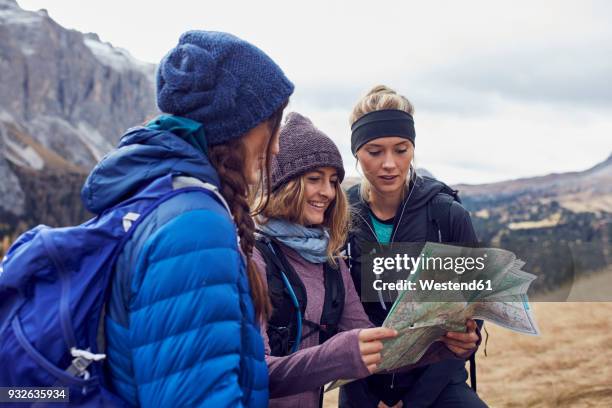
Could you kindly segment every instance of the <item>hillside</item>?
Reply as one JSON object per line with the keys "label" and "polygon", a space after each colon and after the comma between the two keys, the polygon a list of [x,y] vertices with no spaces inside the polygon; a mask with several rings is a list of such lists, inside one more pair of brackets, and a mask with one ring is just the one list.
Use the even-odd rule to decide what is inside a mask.
{"label": "hillside", "polygon": [[[484,355],[484,346],[480,347],[477,357],[477,375],[479,396],[491,407],[507,408],[612,407],[612,368],[607,362],[612,360],[612,348],[608,346],[612,340],[612,326],[610,319],[612,303],[534,303],[534,312],[539,323],[541,336],[537,337],[521,335],[491,324],[487,325],[489,336],[487,347],[487,356]],[[324,408],[337,407],[338,394],[335,390],[325,395]]]}
{"label": "hillside", "polygon": [[612,154],[608,159],[584,171],[558,174],[479,185],[454,185],[460,192],[464,204],[472,213],[474,225],[483,243],[512,250],[527,262],[526,269],[541,276],[534,284],[534,290],[551,290],[557,288],[561,282],[567,283],[584,274],[604,268],[612,263],[610,239],[612,235]]}
{"label": "hillside", "polygon": [[53,225],[75,224],[86,216],[80,202],[79,191],[86,174],[96,162],[112,149],[125,129],[140,123],[156,113],[154,93],[154,65],[137,61],[125,51],[103,42],[94,34],[86,34],[61,27],[43,9],[37,12],[25,11],[13,0],[0,0],[0,127],[0,239],[6,247],[8,241],[23,230],[41,222]]}

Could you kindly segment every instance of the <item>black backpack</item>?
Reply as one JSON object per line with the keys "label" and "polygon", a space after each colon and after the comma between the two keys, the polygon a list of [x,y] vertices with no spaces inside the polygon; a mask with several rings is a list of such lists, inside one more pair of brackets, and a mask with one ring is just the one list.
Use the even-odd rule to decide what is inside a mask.
{"label": "black backpack", "polygon": [[272,304],[272,316],[268,319],[267,333],[272,356],[285,356],[297,351],[302,340],[318,333],[320,345],[338,332],[338,324],[342,315],[345,298],[345,289],[339,267],[335,267],[329,263],[324,264],[325,299],[320,324],[304,319],[307,302],[307,296],[304,284],[284,255],[278,242],[274,239],[258,233],[256,247],[266,262],[266,273],[269,296]]}

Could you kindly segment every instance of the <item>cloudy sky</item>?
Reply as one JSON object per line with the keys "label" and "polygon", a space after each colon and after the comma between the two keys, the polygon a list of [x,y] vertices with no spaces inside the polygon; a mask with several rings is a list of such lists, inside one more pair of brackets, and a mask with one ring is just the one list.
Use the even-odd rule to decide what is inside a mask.
{"label": "cloudy sky", "polygon": [[348,116],[356,100],[375,84],[387,84],[406,96],[416,105],[416,163],[446,182],[479,183],[558,172],[583,170],[605,159],[612,151],[612,4],[608,1],[386,1],[217,1],[213,2],[178,0],[160,3],[136,0],[72,1],[17,0],[24,9],[46,8],[52,18],[66,27],[99,34],[101,39],[128,50],[135,58],[156,63],[176,42],[181,33],[189,29],[227,30],[259,46],[275,59],[297,86],[289,108],[307,115],[336,141],[343,154],[348,174],[356,175],[355,161],[350,152]]}

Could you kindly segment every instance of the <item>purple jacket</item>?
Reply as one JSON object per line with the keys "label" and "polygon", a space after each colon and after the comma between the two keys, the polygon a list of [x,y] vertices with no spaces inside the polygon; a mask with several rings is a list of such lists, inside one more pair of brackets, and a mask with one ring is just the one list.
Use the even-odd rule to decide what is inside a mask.
{"label": "purple jacket", "polygon": [[[345,304],[339,326],[340,332],[321,345],[318,344],[318,336],[309,336],[303,340],[298,351],[290,355],[282,357],[271,356],[266,329],[261,329],[265,344],[266,360],[269,372],[270,407],[300,407],[311,408],[318,407],[323,385],[337,379],[362,378],[368,376],[369,372],[363,362],[359,350],[358,336],[360,329],[374,327],[365,313],[346,264],[341,260],[340,265],[342,278],[345,286]],[[324,283],[323,264],[314,264],[307,261],[294,250],[282,245],[281,247],[286,257],[302,280],[306,289],[308,301],[304,318],[319,324],[324,301]],[[419,361],[418,366],[431,363],[453,354],[439,343],[434,343],[426,355]],[[266,265],[260,253],[254,248],[253,259],[265,281]],[[404,367],[402,371],[416,367]],[[447,353],[438,353],[443,348]]]}
{"label": "purple jacket", "polygon": [[[339,323],[340,332],[321,345],[318,344],[318,336],[310,336],[303,340],[298,351],[288,356],[282,357],[271,356],[266,331],[262,329],[265,345],[266,359],[269,371],[270,407],[318,407],[322,385],[339,378],[360,378],[370,375],[361,358],[359,351],[358,335],[361,328],[373,327],[364,311],[356,291],[346,264],[342,261],[340,265],[342,278],[345,288],[345,304],[342,317]],[[286,257],[302,280],[306,289],[308,301],[304,318],[319,324],[324,300],[324,283],[323,264],[314,264],[307,261],[294,250],[282,245],[281,247]],[[260,253],[255,248],[253,258],[265,281],[266,265]]]}

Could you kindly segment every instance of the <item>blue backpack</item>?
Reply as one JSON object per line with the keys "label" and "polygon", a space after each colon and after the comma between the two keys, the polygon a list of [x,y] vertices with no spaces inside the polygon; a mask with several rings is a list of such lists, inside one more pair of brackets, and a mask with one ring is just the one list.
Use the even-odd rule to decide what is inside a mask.
{"label": "blue backpack", "polygon": [[111,277],[117,258],[139,224],[162,203],[179,194],[191,191],[201,191],[218,199],[215,187],[204,183],[202,187],[186,187],[174,190],[172,186],[172,175],[167,175],[155,181],[134,196],[78,226],[62,228],[50,228],[42,224],[22,234],[9,249],[0,266],[0,387],[69,387],[70,403],[89,406],[124,405],[122,401],[110,392],[104,381],[102,362],[105,357],[98,345],[98,335],[103,324],[102,315],[109,291]]}

